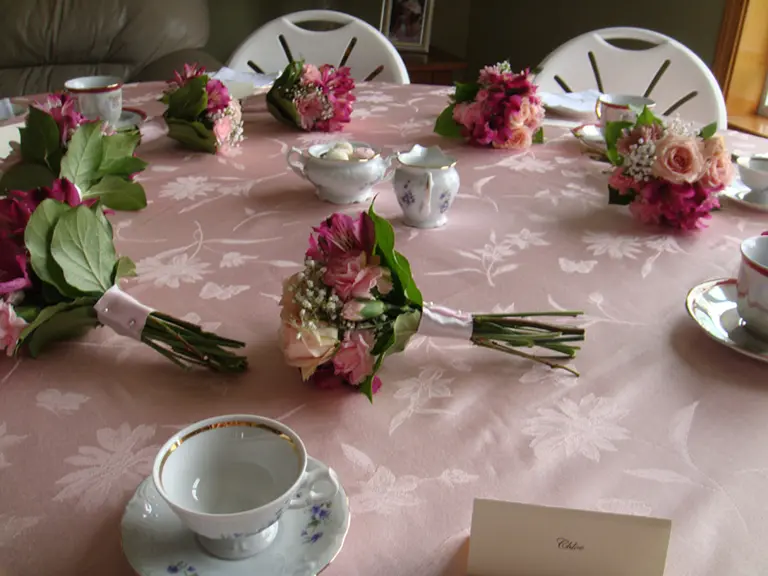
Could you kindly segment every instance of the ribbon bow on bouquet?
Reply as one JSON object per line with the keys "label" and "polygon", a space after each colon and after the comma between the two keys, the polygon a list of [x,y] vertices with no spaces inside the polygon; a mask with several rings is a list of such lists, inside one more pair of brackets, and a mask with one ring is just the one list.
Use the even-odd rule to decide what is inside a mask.
{"label": "ribbon bow on bouquet", "polygon": [[202,66],[184,64],[183,73],[175,72],[175,78],[167,83],[167,87],[161,101],[168,106],[163,116],[168,126],[168,136],[176,140],[189,148],[214,154],[238,146],[243,139],[243,123],[241,106],[237,99],[231,97],[225,85],[219,80],[209,77]]}
{"label": "ribbon bow on bouquet", "polygon": [[134,155],[141,138],[137,129],[116,131],[99,121],[88,121],[75,109],[75,101],[67,94],[51,94],[44,101],[30,105],[24,128],[20,128],[20,143],[11,143],[15,150],[6,160],[0,184],[0,196],[11,190],[29,190],[42,187],[51,187],[55,179],[66,179],[75,185],[82,200],[100,200],[105,207],[117,210],[135,211],[145,208],[147,204],[145,192],[140,183],[134,181],[135,175],[145,169],[147,163]]}
{"label": "ribbon bow on bouquet", "polygon": [[0,349],[13,356],[26,348],[34,358],[52,341],[71,338],[100,325],[108,326],[118,333],[142,342],[182,367],[203,366],[216,371],[239,372],[247,367],[246,359],[230,351],[245,346],[242,342],[227,339],[204,331],[195,325],[152,310],[140,303],[119,288],[121,278],[135,276],[135,266],[127,256],[118,257],[113,244],[111,226],[99,203],[89,206],[80,203],[78,195],[65,195],[60,192],[72,184],[65,181],[56,183],[45,199],[39,200],[39,190],[32,193],[14,192],[7,198],[0,200]]}
{"label": "ribbon bow on bouquet", "polygon": [[[425,303],[413,279],[408,260],[394,249],[394,232],[390,222],[376,215],[372,208],[355,218],[339,213],[334,214],[313,230],[305,257],[305,268],[285,281],[281,303],[281,345],[287,364],[301,369],[302,377],[313,381],[322,388],[347,384],[356,387],[370,399],[381,386],[377,373],[386,356],[404,350],[410,338],[417,333],[468,340],[479,346],[516,355],[577,374],[573,369],[558,362],[556,358],[571,359],[579,348],[573,344],[584,339],[585,329],[540,322],[535,316],[579,316],[581,312],[562,312],[482,314],[469,314]],[[521,348],[541,348],[555,353],[555,358],[524,352]]]}

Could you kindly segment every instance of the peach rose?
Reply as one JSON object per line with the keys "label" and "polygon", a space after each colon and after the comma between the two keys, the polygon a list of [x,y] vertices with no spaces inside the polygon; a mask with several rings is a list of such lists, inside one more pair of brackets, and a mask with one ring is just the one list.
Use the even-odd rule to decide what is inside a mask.
{"label": "peach rose", "polygon": [[704,174],[700,182],[701,185],[710,189],[721,189],[729,185],[733,177],[734,169],[730,156],[724,149],[720,153],[713,156],[707,161]]}
{"label": "peach rose", "polygon": [[526,150],[532,146],[533,134],[529,128],[523,124],[510,126],[511,133],[508,139],[504,142],[493,142],[493,147],[519,151]]}
{"label": "peach rose", "polygon": [[521,103],[518,113],[514,116],[514,120],[510,119],[510,126],[513,126],[517,124],[523,124],[531,130],[537,129],[543,120],[544,114],[542,107],[534,104],[528,98],[524,98]]}
{"label": "peach rose", "polygon": [[700,178],[704,170],[704,160],[699,143],[695,138],[681,136],[673,134],[669,134],[656,143],[656,157],[651,169],[654,176],[676,184],[693,183]]}
{"label": "peach rose", "polygon": [[320,323],[313,327],[290,321],[281,324],[280,335],[281,347],[287,364],[301,369],[302,377],[305,381],[314,373],[318,366],[332,358],[338,344],[338,332],[336,328]]}

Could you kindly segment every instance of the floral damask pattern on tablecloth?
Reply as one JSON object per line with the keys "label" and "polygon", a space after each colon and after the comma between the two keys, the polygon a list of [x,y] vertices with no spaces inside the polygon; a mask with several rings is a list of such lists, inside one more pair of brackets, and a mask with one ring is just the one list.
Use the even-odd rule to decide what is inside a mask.
{"label": "floral damask pattern on tablecloth", "polygon": [[[461,574],[474,497],[673,518],[667,573],[679,576],[762,576],[768,563],[765,492],[768,487],[768,453],[763,446],[768,408],[765,366],[712,343],[688,318],[682,302],[691,286],[714,277],[732,276],[739,264],[738,242],[767,228],[765,217],[725,202],[703,232],[678,235],[636,223],[624,208],[607,205],[607,165],[592,159],[566,129],[545,126],[546,143],[521,154],[475,148],[432,135],[435,116],[445,107],[450,88],[372,84],[357,88],[358,106],[342,137],[371,143],[386,153],[436,143],[458,159],[461,187],[443,229],[417,230],[404,227],[390,183],[377,184],[376,211],[393,220],[398,250],[407,256],[426,300],[468,311],[584,310],[574,323],[587,329],[587,339],[574,363],[581,378],[456,342],[415,336],[406,352],[391,359],[380,373],[384,385],[371,406],[361,395],[311,389],[281,359],[276,334],[283,278],[301,269],[310,227],[335,210],[350,214],[368,206],[334,206],[318,201],[310,185],[288,169],[283,159],[291,147],[335,140],[341,135],[293,132],[273,120],[258,97],[244,105],[246,141],[234,154],[214,156],[183,150],[157,130],[142,143],[140,155],[151,163],[140,177],[150,203],[144,212],[111,216],[117,248],[135,259],[139,276],[123,286],[143,302],[247,343],[251,372],[235,377],[179,370],[136,343],[102,329],[58,346],[40,360],[0,358],[0,569],[16,576],[105,574],[132,575],[120,552],[119,518],[131,493],[149,474],[154,456],[165,439],[191,422],[222,413],[255,413],[279,419],[300,433],[310,454],[335,468],[349,496],[353,518],[343,551],[324,574],[451,576]],[[160,84],[126,86],[125,105],[142,107],[158,123]],[[726,137],[736,153],[768,152],[768,141],[731,132]]]}

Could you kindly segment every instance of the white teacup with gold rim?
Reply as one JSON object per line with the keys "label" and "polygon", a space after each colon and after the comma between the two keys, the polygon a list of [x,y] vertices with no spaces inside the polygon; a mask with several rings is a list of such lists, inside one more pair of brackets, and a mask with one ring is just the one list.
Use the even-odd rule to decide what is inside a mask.
{"label": "white teacup with gold rim", "polygon": [[307,453],[303,443],[294,431],[277,421],[253,415],[227,415],[203,420],[183,429],[167,441],[156,457],[153,468],[153,480],[158,492],[189,529],[196,534],[202,547],[213,555],[225,559],[242,559],[262,551],[274,541],[279,528],[279,520],[284,511],[320,504],[331,499],[338,490],[338,481],[332,469],[317,469],[307,474]]}
{"label": "white teacup with gold rim", "polygon": [[600,128],[604,135],[608,123],[623,121],[634,122],[637,116],[637,111],[641,111],[645,107],[651,109],[655,108],[656,104],[652,99],[641,96],[618,94],[601,94],[597,100],[595,112],[599,121]]}
{"label": "white teacup with gold rim", "polygon": [[71,79],[65,82],[65,89],[76,98],[79,112],[89,120],[102,120],[112,126],[116,126],[120,118],[122,110],[122,90],[123,82],[120,77],[112,76],[88,76]]}

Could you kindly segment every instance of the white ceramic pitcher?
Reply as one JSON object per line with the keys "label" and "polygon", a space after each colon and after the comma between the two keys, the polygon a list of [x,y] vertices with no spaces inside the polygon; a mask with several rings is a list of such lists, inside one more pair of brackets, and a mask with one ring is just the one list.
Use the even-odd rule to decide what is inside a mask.
{"label": "white ceramic pitcher", "polygon": [[398,202],[403,212],[405,224],[419,228],[433,228],[443,226],[447,220],[447,213],[459,191],[460,181],[456,167],[456,159],[446,155],[436,146],[426,148],[416,144],[410,151],[397,154],[397,165],[394,178],[394,188]]}

